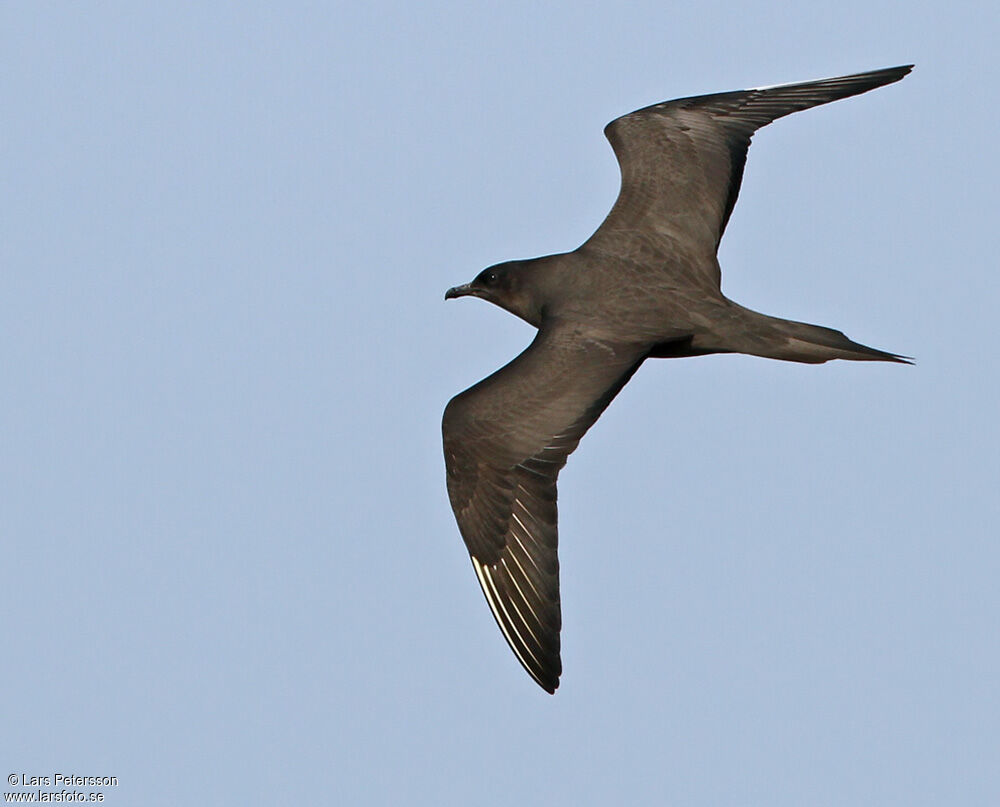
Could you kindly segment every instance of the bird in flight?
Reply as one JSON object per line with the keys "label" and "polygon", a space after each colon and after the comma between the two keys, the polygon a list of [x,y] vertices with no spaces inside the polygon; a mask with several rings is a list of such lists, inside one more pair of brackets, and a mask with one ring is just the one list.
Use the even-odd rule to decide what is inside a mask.
{"label": "bird in flight", "polygon": [[604,130],[621,168],[621,192],[606,219],[585,243],[572,252],[497,264],[481,271],[471,282],[447,290],[445,299],[474,295],[499,306],[539,329],[530,346],[508,364],[452,399],[444,411],[442,430],[450,502],[487,602],[509,646],[530,676],[550,694],[559,686],[561,618],[557,550],[557,476],[579,441],[646,359],[737,353],[796,362],[821,363],[834,359],[908,363],[904,357],[861,345],[834,329],[764,315],[741,306],[722,295],[717,249],[737,199],[751,137],[756,130],[785,115],[864,92],[902,79],[913,67],[908,65],[829,79],[679,99],[643,108],[612,121]]}

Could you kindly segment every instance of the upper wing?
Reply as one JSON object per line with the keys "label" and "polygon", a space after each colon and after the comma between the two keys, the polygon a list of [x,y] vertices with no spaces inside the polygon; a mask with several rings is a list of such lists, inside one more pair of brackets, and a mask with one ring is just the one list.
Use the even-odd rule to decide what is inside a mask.
{"label": "upper wing", "polygon": [[[909,65],[823,80],[680,99],[647,107],[614,120],[604,129],[620,165],[622,180],[620,194],[609,215],[585,245],[619,255],[640,253],[648,255],[680,254],[703,259],[713,258],[737,198],[750,141],[754,131],[785,115],[853,95],[902,79],[913,67]],[[704,261],[704,266],[715,266],[714,261]]]}
{"label": "upper wing", "polygon": [[538,684],[551,693],[558,685],[561,669],[559,632],[561,625],[557,549],[556,479],[569,454],[645,358],[640,349],[589,339],[567,327],[544,324],[532,344],[512,362],[451,400],[445,410],[442,428],[450,500],[478,578],[494,616],[517,658]]}

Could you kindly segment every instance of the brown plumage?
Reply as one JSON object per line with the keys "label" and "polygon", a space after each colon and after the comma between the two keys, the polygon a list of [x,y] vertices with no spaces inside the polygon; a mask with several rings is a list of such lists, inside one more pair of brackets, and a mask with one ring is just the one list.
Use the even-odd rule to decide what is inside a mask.
{"label": "brown plumage", "polygon": [[737,352],[797,362],[819,363],[834,359],[905,362],[902,357],[853,342],[837,330],[761,315],[730,301],[721,293],[717,249],[737,198],[752,133],[779,117],[901,80],[913,67],[903,66],[832,79],[681,99],[647,107],[613,121],[604,129],[621,167],[622,185],[616,204],[593,236],[571,253],[490,266],[469,283],[448,290],[446,299],[469,295],[491,301],[539,328],[533,343],[509,364],[451,400],[444,413],[443,434],[449,496],[461,532],[491,610],[514,653],[533,679],[548,692],[555,692],[561,672],[556,479],[582,437],[645,359]]}

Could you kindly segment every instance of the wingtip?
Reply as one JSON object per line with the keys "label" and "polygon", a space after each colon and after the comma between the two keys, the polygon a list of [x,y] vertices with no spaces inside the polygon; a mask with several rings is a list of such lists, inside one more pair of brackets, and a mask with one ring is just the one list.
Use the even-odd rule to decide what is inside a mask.
{"label": "wingtip", "polygon": [[544,683],[536,679],[536,683],[547,693],[550,695],[554,695],[559,685],[559,681],[557,680],[553,683]]}
{"label": "wingtip", "polygon": [[911,72],[915,66],[914,64],[906,64],[839,76],[833,76],[803,81],[775,84],[751,88],[750,91],[758,91],[779,90],[815,84],[841,84],[847,82],[860,82],[867,85],[864,89],[855,90],[852,94],[858,94],[882,86],[899,81]]}
{"label": "wingtip", "polygon": [[554,695],[560,684],[560,680],[562,669],[561,657],[557,657],[557,662],[558,666],[555,671],[551,671],[544,681],[539,681],[540,686],[550,695]]}
{"label": "wingtip", "polygon": [[906,64],[884,69],[885,70],[876,72],[882,72],[895,76],[892,80],[900,80],[913,71],[915,64]]}
{"label": "wingtip", "polygon": [[558,649],[558,632],[555,637],[555,652],[546,651],[524,618],[513,599],[509,595],[504,576],[496,576],[496,571],[507,568],[504,564],[484,564],[474,555],[470,554],[471,561],[492,614],[506,641],[523,668],[538,685],[550,694],[554,694],[558,686],[562,668],[561,658]]}

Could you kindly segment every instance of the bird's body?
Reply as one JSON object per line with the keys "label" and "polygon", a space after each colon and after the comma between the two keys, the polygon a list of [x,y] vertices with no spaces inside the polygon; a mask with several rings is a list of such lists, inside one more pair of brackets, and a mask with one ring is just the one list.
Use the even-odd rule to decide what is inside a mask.
{"label": "bird's body", "polygon": [[781,116],[899,80],[912,68],[900,67],[821,81],[682,99],[642,109],[611,122],[606,129],[622,170],[622,190],[607,219],[589,240],[572,252],[489,267],[470,283],[449,290],[446,297],[479,296],[502,307],[540,329],[533,343],[508,365],[451,400],[444,413],[443,430],[449,496],[481,586],[503,634],[526,670],[547,691],[554,692],[561,672],[559,649],[560,614],[557,547],[556,478],[581,437],[645,360],[731,352],[816,364],[833,359],[903,361],[902,357],[855,343],[836,330],[758,314],[724,297],[716,251],[737,197],[752,132]]}

